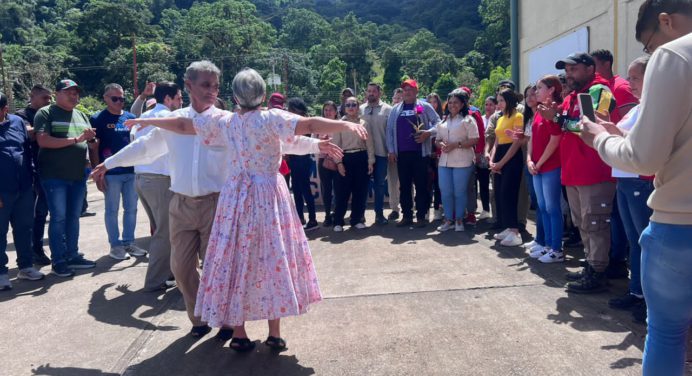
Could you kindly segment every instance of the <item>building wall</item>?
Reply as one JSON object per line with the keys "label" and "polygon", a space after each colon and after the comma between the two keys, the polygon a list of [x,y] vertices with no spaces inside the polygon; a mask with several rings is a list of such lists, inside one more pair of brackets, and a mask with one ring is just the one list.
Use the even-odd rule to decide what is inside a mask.
{"label": "building wall", "polygon": [[585,26],[589,28],[589,50],[602,49],[607,49],[613,52],[615,61],[613,67],[616,74],[626,76],[627,67],[630,62],[643,54],[642,50],[643,46],[635,38],[635,28],[638,10],[644,0],[520,0],[519,7],[520,88],[528,84],[528,55],[530,51]]}

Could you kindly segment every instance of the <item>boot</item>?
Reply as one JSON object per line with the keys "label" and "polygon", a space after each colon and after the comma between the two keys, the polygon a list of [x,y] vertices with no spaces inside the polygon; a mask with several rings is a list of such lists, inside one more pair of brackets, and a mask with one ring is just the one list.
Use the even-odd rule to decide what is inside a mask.
{"label": "boot", "polygon": [[592,269],[594,268],[589,268],[586,274],[581,279],[567,284],[567,291],[575,293],[582,293],[586,294],[602,292],[607,289],[607,278],[605,272],[597,272]]}
{"label": "boot", "polygon": [[574,272],[568,272],[566,275],[566,279],[569,281],[577,281],[581,279],[587,274],[588,274],[591,269],[590,264],[586,263],[581,270]]}

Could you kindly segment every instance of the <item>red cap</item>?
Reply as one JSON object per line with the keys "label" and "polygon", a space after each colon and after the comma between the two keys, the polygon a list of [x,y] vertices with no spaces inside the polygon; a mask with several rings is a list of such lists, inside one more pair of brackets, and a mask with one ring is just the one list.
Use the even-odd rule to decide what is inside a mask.
{"label": "red cap", "polygon": [[284,107],[285,99],[283,95],[280,93],[276,92],[272,94],[271,95],[268,101],[268,106],[271,110],[271,108],[276,108],[283,109]]}
{"label": "red cap", "polygon": [[401,88],[404,88],[405,86],[409,86],[417,90],[418,90],[418,85],[416,81],[412,79],[406,79],[408,80],[404,80],[401,85]]}
{"label": "red cap", "polygon": [[470,96],[472,95],[472,90],[469,88],[465,86],[463,86],[459,88],[464,91]]}

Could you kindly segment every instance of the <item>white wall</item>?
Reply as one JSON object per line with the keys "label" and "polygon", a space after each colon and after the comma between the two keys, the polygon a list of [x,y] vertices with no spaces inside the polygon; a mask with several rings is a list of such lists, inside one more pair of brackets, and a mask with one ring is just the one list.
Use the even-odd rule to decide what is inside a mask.
{"label": "white wall", "polygon": [[519,2],[520,76],[520,89],[529,83],[529,53],[545,45],[569,34],[583,27],[587,27],[589,31],[588,50],[607,49],[613,52],[615,60],[614,65],[615,73],[625,76],[628,64],[637,57],[643,55],[642,46],[634,37],[638,9],[644,0],[524,0]]}

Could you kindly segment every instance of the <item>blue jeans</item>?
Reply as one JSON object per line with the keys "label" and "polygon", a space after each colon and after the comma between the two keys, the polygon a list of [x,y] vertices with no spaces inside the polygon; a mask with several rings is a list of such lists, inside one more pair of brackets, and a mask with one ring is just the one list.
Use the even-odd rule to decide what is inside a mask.
{"label": "blue jeans", "polygon": [[45,191],[50,216],[48,233],[49,235],[49,245],[51,252],[51,258],[53,265],[63,263],[78,256],[79,220],[86,191],[86,180],[41,179],[41,183]]}
{"label": "blue jeans", "polygon": [[13,231],[13,239],[16,251],[18,268],[21,269],[31,267],[33,259],[32,251],[33,203],[34,195],[33,191],[29,188],[22,191],[10,192],[0,192],[0,230],[0,264],[0,274],[7,274],[8,270],[7,266],[8,262],[8,258],[6,253],[7,241],[7,233],[11,223]]}
{"label": "blue jeans", "polygon": [[386,157],[376,156],[373,175],[374,181],[374,208],[377,216],[383,216],[384,204],[384,197],[387,190],[387,183],[386,183],[388,164],[388,158]]}
{"label": "blue jeans", "polygon": [[620,213],[618,200],[616,195],[613,202],[610,220],[610,230],[611,234],[609,258],[611,263],[618,262],[622,263],[626,262],[629,250],[628,247],[628,240]]}
{"label": "blue jeans", "polygon": [[647,201],[654,189],[653,182],[637,178],[617,178],[617,200],[621,218],[629,244],[629,253],[631,277],[629,287],[630,294],[642,295],[641,276],[641,249],[639,241],[641,235],[649,223],[649,219],[653,213],[652,209],[648,207]]}
{"label": "blue jeans", "polygon": [[475,167],[474,165],[467,167],[448,167],[438,166],[439,183],[442,202],[446,220],[460,220],[464,217],[467,204],[467,197],[468,181]]}
{"label": "blue jeans", "polygon": [[561,207],[561,202],[562,192],[560,176],[562,170],[558,168],[544,173],[540,173],[533,176],[533,186],[535,190],[538,207],[537,223],[539,217],[542,224],[538,229],[536,238],[536,242],[549,247],[554,250],[560,250],[562,246],[563,224],[563,219]]}
{"label": "blue jeans", "polygon": [[642,234],[640,241],[642,250],[641,265],[643,290],[648,310],[648,333],[646,339],[643,360],[643,376],[664,375],[683,375],[687,332],[692,322],[692,287],[692,246],[690,242],[692,238],[692,225],[677,225],[657,223],[652,221]]}
{"label": "blue jeans", "polygon": [[[124,246],[134,243],[134,237],[137,215],[137,195],[135,185],[135,174],[117,174],[113,175],[106,175],[106,190],[104,194],[105,202],[105,209],[104,220],[109,242],[111,247]],[[118,221],[118,215],[121,195],[124,209],[122,239],[120,235]]]}

